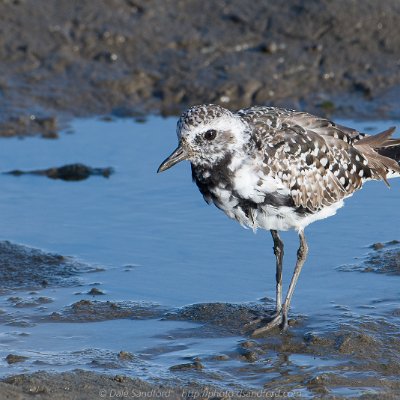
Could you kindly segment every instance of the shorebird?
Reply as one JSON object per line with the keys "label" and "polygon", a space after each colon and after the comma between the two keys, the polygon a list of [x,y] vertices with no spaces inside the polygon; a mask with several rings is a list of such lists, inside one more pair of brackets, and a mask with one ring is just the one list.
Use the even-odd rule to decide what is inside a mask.
{"label": "shorebird", "polygon": [[[368,180],[382,180],[388,185],[388,178],[400,177],[400,139],[391,138],[395,128],[391,128],[376,135],[369,135],[308,113],[271,107],[254,107],[233,112],[218,105],[209,104],[192,107],[182,114],[177,124],[178,147],[160,166],[157,172],[165,171],[182,160],[190,160],[193,179],[207,203],[213,204],[246,228],[270,230],[273,241],[273,248],[276,259],[276,312],[267,320],[263,318],[255,321],[258,327],[252,332],[257,335],[277,326],[286,331],[288,325],[288,313],[295,287],[308,253],[308,247],[303,230],[311,223],[334,215],[343,205],[343,201],[364,185]],[[300,241],[295,268],[285,300],[282,304],[282,273],[284,246],[278,232],[294,229],[298,232]]]}

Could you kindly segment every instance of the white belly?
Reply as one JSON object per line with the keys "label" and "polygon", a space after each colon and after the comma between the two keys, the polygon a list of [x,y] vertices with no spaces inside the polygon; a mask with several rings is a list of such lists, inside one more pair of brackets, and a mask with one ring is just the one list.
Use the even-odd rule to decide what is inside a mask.
{"label": "white belly", "polygon": [[239,201],[237,198],[231,196],[231,192],[225,191],[219,191],[219,200],[216,204],[227,216],[238,221],[244,227],[253,229],[255,231],[259,229],[285,231],[292,230],[300,231],[310,224],[318,220],[327,218],[336,214],[337,210],[345,205],[343,200],[314,213],[304,214],[297,213],[296,210],[290,207],[276,207],[269,205],[261,205],[256,209],[251,209],[247,216],[242,208],[238,207]]}
{"label": "white belly", "polygon": [[341,201],[312,214],[298,214],[294,209],[287,207],[282,207],[278,209],[271,207],[263,207],[262,211],[257,213],[255,221],[256,222],[255,226],[249,226],[255,229],[260,228],[262,229],[283,231],[292,230],[301,231],[310,224],[318,220],[327,218],[336,214],[337,210],[345,204]]}

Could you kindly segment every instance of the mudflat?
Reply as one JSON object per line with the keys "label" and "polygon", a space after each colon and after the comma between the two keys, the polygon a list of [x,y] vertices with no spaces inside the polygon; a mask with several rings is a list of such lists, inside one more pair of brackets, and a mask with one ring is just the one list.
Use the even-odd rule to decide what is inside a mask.
{"label": "mudflat", "polygon": [[400,51],[400,38],[397,33],[400,22],[400,4],[397,0],[329,1],[252,1],[146,0],[70,1],[14,0],[0,3],[0,58],[0,134],[4,136],[40,133],[50,137],[72,116],[111,114],[118,116],[136,116],[146,113],[176,114],[189,105],[215,102],[231,108],[247,107],[256,104],[270,104],[305,109],[322,114],[334,112],[341,116],[399,117]]}

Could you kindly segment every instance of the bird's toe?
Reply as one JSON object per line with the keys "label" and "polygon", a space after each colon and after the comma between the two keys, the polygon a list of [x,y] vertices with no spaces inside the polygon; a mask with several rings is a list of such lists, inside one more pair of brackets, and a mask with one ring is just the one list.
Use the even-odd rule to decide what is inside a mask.
{"label": "bird's toe", "polygon": [[[251,335],[252,337],[256,337],[261,335],[266,332],[282,324],[283,318],[281,313],[279,313],[268,320],[268,322],[252,331]],[[262,319],[261,321],[258,322],[262,322]]]}

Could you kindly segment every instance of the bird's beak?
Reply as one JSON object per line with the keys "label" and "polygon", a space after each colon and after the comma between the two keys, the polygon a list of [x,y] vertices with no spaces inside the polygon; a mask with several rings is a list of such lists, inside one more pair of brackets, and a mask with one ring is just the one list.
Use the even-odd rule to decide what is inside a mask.
{"label": "bird's beak", "polygon": [[162,162],[157,171],[157,173],[163,172],[164,171],[170,168],[179,162],[186,159],[188,155],[186,151],[182,146],[183,145],[179,145],[177,149],[167,158]]}

